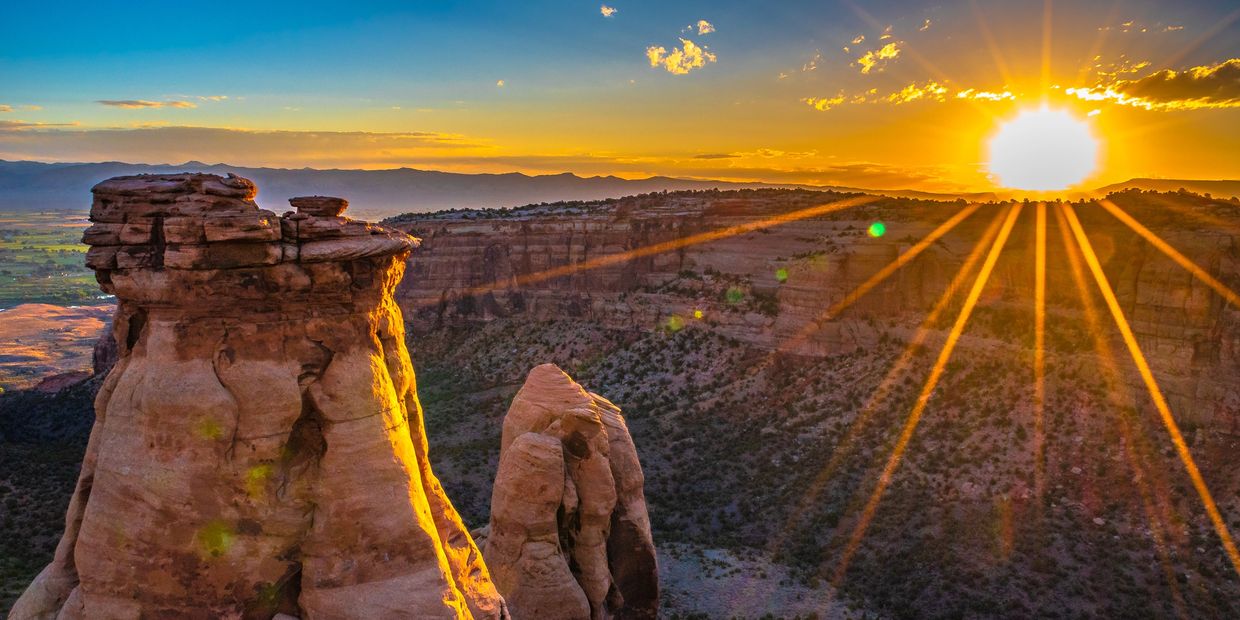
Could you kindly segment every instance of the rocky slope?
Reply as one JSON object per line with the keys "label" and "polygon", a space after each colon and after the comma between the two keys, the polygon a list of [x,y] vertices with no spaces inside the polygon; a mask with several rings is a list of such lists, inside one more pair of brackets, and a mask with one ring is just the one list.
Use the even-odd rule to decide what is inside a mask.
{"label": "rocky slope", "polygon": [[347,204],[338,199],[294,199],[298,212],[279,217],[254,205],[255,186],[243,178],[188,174],[111,179],[95,187],[87,259],[103,289],[120,300],[114,322],[118,359],[95,399],[95,420],[56,556],[14,605],[10,618],[201,617],[269,618],[278,612],[304,617],[500,617],[503,604],[468,533],[430,468],[411,362],[405,349],[403,320],[391,296],[415,240],[400,233],[338,216]]}

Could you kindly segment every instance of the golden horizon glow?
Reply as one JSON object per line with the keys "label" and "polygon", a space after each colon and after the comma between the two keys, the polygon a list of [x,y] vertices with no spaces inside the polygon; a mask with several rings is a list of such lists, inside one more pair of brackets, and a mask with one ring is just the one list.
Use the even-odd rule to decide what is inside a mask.
{"label": "golden horizon glow", "polygon": [[988,168],[999,184],[1012,189],[1040,191],[1064,190],[1079,184],[1093,173],[1098,163],[1099,144],[1087,122],[1076,117],[1066,110],[1045,107],[1025,110],[1012,119],[1002,123],[996,134],[990,139]]}

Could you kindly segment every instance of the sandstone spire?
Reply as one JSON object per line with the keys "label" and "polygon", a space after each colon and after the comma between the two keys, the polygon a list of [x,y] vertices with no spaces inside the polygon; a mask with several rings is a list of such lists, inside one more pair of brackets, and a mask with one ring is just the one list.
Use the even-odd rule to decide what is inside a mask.
{"label": "sandstone spire", "polygon": [[255,187],[248,179],[201,174],[118,177],[95,186],[87,260],[103,289],[119,298],[114,327],[119,358],[96,399],[96,420],[56,557],[15,604],[11,618],[125,618],[152,617],[270,618],[278,612],[308,618],[497,618],[504,607],[473,542],[428,465],[426,440],[401,315],[391,296],[416,240],[398,232],[338,216],[348,204],[332,198],[293,199],[299,211],[279,217],[254,205]]}
{"label": "sandstone spire", "polygon": [[586,391],[555,365],[546,364],[533,368],[504,419],[499,468],[493,490],[490,524],[482,548],[488,565],[516,620],[655,618],[658,610],[658,579],[655,553],[643,491],[643,476],[636,450],[619,408],[602,397]]}

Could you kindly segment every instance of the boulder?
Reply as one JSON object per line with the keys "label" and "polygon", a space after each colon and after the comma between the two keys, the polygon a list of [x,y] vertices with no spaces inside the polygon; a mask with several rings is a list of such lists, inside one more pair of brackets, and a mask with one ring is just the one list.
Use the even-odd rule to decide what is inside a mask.
{"label": "boulder", "polygon": [[514,619],[557,619],[656,618],[659,594],[656,557],[644,497],[642,472],[635,447],[619,408],[602,397],[588,392],[552,363],[533,368],[504,418],[499,467],[493,489],[490,524],[486,529],[482,552],[499,590],[506,598]]}
{"label": "boulder", "polygon": [[343,198],[320,196],[304,196],[289,199],[290,204],[300,213],[313,216],[324,217],[333,217],[341,215],[348,208],[348,202]]}

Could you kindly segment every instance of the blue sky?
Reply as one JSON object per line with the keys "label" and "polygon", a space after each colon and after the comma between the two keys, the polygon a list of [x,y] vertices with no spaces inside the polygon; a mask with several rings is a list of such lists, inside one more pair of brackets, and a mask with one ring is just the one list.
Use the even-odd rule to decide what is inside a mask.
{"label": "blue sky", "polygon": [[[960,91],[1012,94],[983,113],[999,117],[1040,97],[1044,2],[993,0],[838,2],[485,2],[39,3],[9,0],[0,10],[0,111],[0,159],[78,160],[99,158],[158,161],[195,151],[182,130],[172,142],[169,128],[194,128],[219,132],[317,132],[301,142],[339,142],[339,149],[306,148],[289,135],[272,137],[268,154],[251,135],[202,140],[200,158],[242,164],[384,167],[399,165],[458,170],[707,175],[732,172],[730,178],[823,180],[863,165],[906,171],[890,182],[976,185],[980,151],[974,143],[951,149],[931,147],[947,126],[969,135],[984,129],[963,122],[972,111],[953,100]],[[1058,90],[1136,80],[1163,69],[1209,68],[1240,56],[1240,23],[1234,2],[1061,1],[1050,5],[1052,75]],[[1192,112],[1137,110],[1129,103],[1066,98],[1079,114],[1102,113],[1097,122],[1130,126],[1176,123],[1178,135],[1207,140],[1203,162],[1192,162],[1204,175],[1240,175],[1240,164],[1220,158],[1236,141],[1212,137],[1220,126],[1236,130],[1238,107],[1210,105]],[[1104,165],[1111,176],[1148,173],[1184,174],[1166,162],[1147,158]],[[696,50],[699,64],[675,73],[667,54]],[[891,44],[895,56],[861,72],[861,57]],[[891,105],[903,88],[928,89],[929,95]],[[924,159],[890,149],[892,140],[929,152]],[[365,152],[364,139],[335,133],[372,134],[377,147]],[[729,155],[704,168],[698,156]],[[664,48],[661,64],[651,63],[650,48]],[[609,18],[601,13],[602,3],[617,9]],[[1172,135],[1165,148],[1184,148]],[[701,19],[714,31],[699,32]]]}

